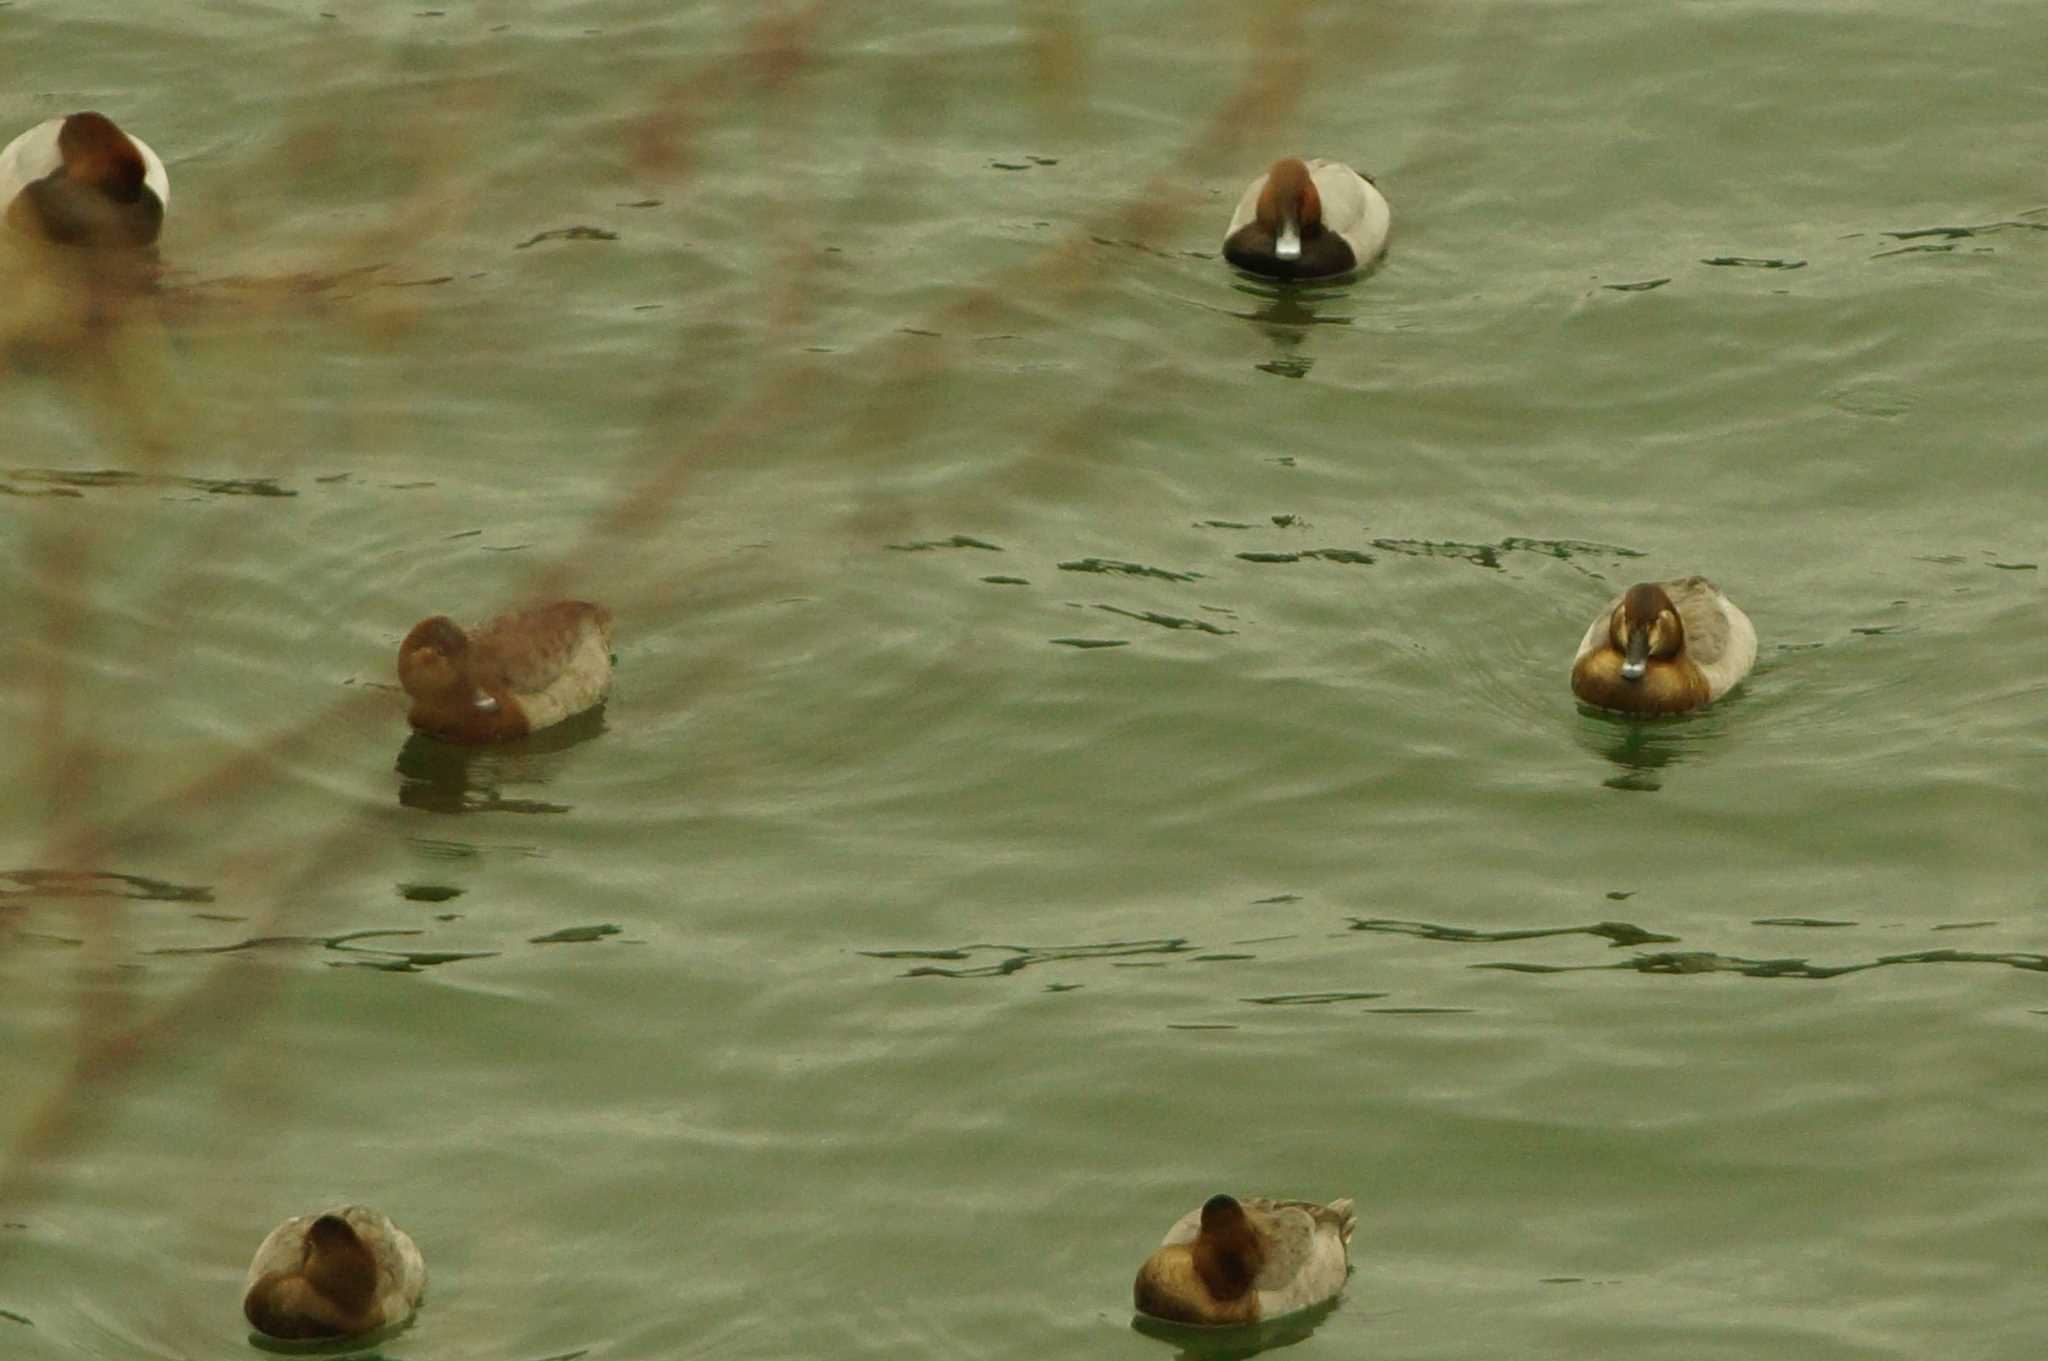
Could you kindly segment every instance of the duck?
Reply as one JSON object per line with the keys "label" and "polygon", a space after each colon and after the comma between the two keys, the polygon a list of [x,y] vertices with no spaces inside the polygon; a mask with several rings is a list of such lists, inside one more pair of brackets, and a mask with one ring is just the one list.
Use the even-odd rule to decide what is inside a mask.
{"label": "duck", "polygon": [[1748,674],[1757,656],[1757,635],[1751,620],[1706,577],[1696,575],[1680,579],[1635,584],[1601,611],[1582,638],[1570,673],[1573,692],[1580,700],[1597,708],[1643,717],[1677,714],[1696,709],[1726,694]]}
{"label": "duck", "polygon": [[1372,262],[1384,251],[1390,228],[1390,208],[1373,181],[1347,165],[1330,159],[1282,158],[1244,191],[1227,230],[1222,252],[1229,263],[1249,272],[1285,279],[1307,279],[1342,274]]}
{"label": "duck", "polygon": [[104,114],[87,111],[50,119],[21,134],[0,151],[0,199],[8,225],[26,235],[62,246],[148,247],[157,241],[171,197],[165,164],[147,144],[125,131]]}
{"label": "duck", "polygon": [[242,1307],[249,1325],[268,1337],[292,1340],[353,1337],[403,1323],[417,1308],[426,1286],[426,1266],[415,1241],[380,1211],[353,1203],[285,1220],[264,1238],[251,1262]]}
{"label": "duck", "polygon": [[500,615],[466,632],[443,614],[415,624],[401,644],[397,663],[401,685],[412,701],[408,719],[414,729],[454,743],[479,744],[520,738],[596,706],[607,696],[612,678],[610,610],[588,601],[564,600],[526,606]]}
{"label": "duck", "polygon": [[1356,1225],[1351,1198],[1324,1203],[1217,1194],[1178,1220],[1139,1270],[1133,1286],[1134,1304],[1139,1314],[1166,1322],[1205,1326],[1239,1325],[1273,1319],[1331,1300],[1343,1290],[1349,1270],[1348,1245]]}

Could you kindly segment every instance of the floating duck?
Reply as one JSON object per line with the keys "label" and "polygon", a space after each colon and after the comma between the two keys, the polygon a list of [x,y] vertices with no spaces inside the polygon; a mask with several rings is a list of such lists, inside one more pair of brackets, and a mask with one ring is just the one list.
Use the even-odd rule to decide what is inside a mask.
{"label": "floating duck", "polygon": [[21,134],[0,151],[0,198],[8,225],[31,236],[62,245],[145,247],[156,242],[170,198],[167,171],[154,150],[100,113],[82,112],[46,121]]}
{"label": "floating duck", "polygon": [[382,1213],[363,1206],[347,1205],[318,1214],[289,1219],[272,1230],[257,1250],[249,1270],[242,1309],[254,1329],[272,1338],[293,1339],[352,1337],[401,1323],[414,1313],[426,1285],[426,1266],[414,1240]]}
{"label": "floating duck", "polygon": [[470,744],[512,739],[550,726],[602,702],[611,685],[610,611],[585,601],[555,601],[505,613],[466,633],[444,615],[425,619],[410,631],[399,650],[398,669],[402,686],[412,699],[408,720],[418,730],[449,741]]}
{"label": "floating duck", "polygon": [[1585,633],[1572,665],[1571,685],[1576,697],[1598,708],[1640,716],[1668,715],[1692,710],[1722,696],[1744,678],[1755,661],[1758,644],[1752,621],[1703,576],[1694,576],[1660,583],[1638,583],[1605,608]]}
{"label": "floating duck", "polygon": [[1323,159],[1283,158],[1246,189],[1229,224],[1223,249],[1228,262],[1250,272],[1286,279],[1302,279],[1341,274],[1371,262],[1383,252],[1390,228],[1390,208],[1373,182],[1344,163]]}
{"label": "floating duck", "polygon": [[1134,1305],[1140,1314],[1169,1322],[1199,1325],[1237,1325],[1276,1318],[1332,1299],[1342,1291],[1348,1274],[1348,1243],[1357,1224],[1349,1198],[1324,1204],[1218,1194],[1177,1221],[1138,1272],[1134,1285]]}

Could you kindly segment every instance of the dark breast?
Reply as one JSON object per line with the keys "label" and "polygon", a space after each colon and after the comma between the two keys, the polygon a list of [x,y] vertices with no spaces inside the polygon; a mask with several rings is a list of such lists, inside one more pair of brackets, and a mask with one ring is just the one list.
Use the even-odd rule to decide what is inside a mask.
{"label": "dark breast", "polygon": [[71,180],[61,170],[27,185],[8,208],[8,219],[13,225],[55,243],[68,246],[141,247],[153,244],[160,234],[164,208],[154,191],[144,186],[132,201],[122,202],[94,186]]}
{"label": "dark breast", "polygon": [[1335,232],[1319,230],[1304,238],[1301,257],[1284,261],[1274,253],[1276,239],[1272,230],[1255,221],[1240,228],[1226,239],[1223,252],[1228,263],[1250,272],[1283,279],[1317,278],[1348,272],[1357,267],[1357,260],[1348,242]]}

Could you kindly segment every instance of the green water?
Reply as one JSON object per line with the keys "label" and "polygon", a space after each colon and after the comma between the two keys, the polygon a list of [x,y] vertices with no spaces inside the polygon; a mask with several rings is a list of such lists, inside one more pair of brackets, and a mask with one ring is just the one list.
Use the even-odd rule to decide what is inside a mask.
{"label": "green water", "polygon": [[[97,106],[149,138],[173,176],[163,288],[83,333],[59,294],[10,278],[0,464],[0,778],[0,1355],[30,1359],[250,1356],[240,1273],[277,1219],[347,1197],[390,1211],[428,1256],[429,1301],[388,1359],[1171,1356],[1130,1326],[1129,1277],[1168,1223],[1214,1190],[1359,1199],[1351,1290],[1293,1354],[1382,1358],[2038,1358],[2048,1326],[2044,930],[2041,369],[2048,234],[2038,157],[2038,5],[1863,3],[703,6],[592,5],[0,7],[5,129]],[[532,590],[602,598],[618,614],[618,688],[601,717],[507,750],[462,755],[406,738],[392,655],[418,617],[479,615]],[[1578,712],[1564,678],[1586,621],[1624,583],[1707,572],[1757,621],[1760,663],[1737,694],[1696,719],[1642,729]],[[1395,211],[1392,253],[1362,281],[1278,293],[1215,258],[1234,197],[1275,153],[1336,154],[1376,174]]]}

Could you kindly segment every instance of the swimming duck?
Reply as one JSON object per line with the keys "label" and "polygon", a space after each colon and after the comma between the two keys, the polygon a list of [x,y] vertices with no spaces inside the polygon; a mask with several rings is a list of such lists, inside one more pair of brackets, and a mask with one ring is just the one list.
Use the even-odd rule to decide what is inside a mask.
{"label": "swimming duck", "polygon": [[243,1306],[248,1322],[261,1333],[277,1339],[303,1339],[357,1336],[405,1321],[416,1309],[426,1285],[425,1263],[413,1239],[377,1210],[349,1204],[322,1213],[291,1218],[272,1230],[257,1250],[249,1270]]}
{"label": "swimming duck", "polygon": [[1703,576],[1635,585],[1604,609],[1587,630],[1576,655],[1570,676],[1576,697],[1599,708],[1641,716],[1669,715],[1694,709],[1722,696],[1744,678],[1755,661],[1758,643],[1752,621]]}
{"label": "swimming duck", "polygon": [[1351,1198],[1323,1204],[1218,1194],[1177,1221],[1138,1272],[1134,1285],[1134,1303],[1138,1313],[1171,1322],[1201,1325],[1234,1325],[1275,1318],[1332,1299],[1343,1289],[1348,1273],[1348,1244],[1356,1225]]}
{"label": "swimming duck", "polygon": [[466,633],[446,616],[431,617],[414,626],[401,645],[398,662],[400,681],[413,702],[408,717],[414,728],[449,741],[475,744],[521,737],[595,706],[606,696],[612,680],[609,610],[585,601],[558,601],[507,612]]}
{"label": "swimming duck", "polygon": [[1267,173],[1247,187],[1230,222],[1223,248],[1226,260],[1244,270],[1280,278],[1299,279],[1341,274],[1371,262],[1383,252],[1390,228],[1390,208],[1373,182],[1345,164],[1325,159],[1289,158],[1278,159]]}
{"label": "swimming duck", "polygon": [[156,242],[170,198],[166,167],[152,149],[98,112],[82,112],[44,122],[19,135],[0,152],[0,198],[8,225],[27,234],[62,245],[144,247]]}

